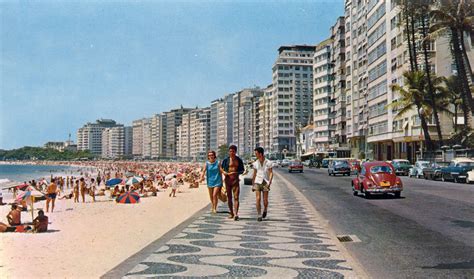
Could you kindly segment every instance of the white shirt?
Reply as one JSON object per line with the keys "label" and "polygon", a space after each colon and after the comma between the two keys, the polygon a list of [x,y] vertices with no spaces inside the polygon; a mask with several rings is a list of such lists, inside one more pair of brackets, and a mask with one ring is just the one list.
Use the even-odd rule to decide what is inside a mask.
{"label": "white shirt", "polygon": [[264,160],[263,164],[262,165],[258,159],[252,164],[253,167],[256,171],[255,183],[258,184],[262,184],[264,180],[265,181],[269,184],[269,170],[272,169],[272,164],[269,160],[265,159]]}

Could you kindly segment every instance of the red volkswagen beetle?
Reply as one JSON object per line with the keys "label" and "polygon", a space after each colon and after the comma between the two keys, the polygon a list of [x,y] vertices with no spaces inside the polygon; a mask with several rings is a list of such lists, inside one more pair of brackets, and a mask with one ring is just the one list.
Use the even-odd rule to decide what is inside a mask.
{"label": "red volkswagen beetle", "polygon": [[393,193],[395,197],[399,198],[403,189],[403,185],[401,179],[395,175],[395,170],[391,164],[380,161],[376,161],[374,162],[369,162],[365,163],[361,166],[361,170],[352,181],[353,194],[357,196],[359,191],[365,194],[365,198],[369,198],[373,194],[382,193],[380,194]]}

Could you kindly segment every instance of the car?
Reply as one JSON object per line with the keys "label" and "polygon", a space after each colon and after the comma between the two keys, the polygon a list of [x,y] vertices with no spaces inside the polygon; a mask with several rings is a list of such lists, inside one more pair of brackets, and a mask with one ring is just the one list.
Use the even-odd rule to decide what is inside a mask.
{"label": "car", "polygon": [[385,194],[392,193],[396,198],[400,198],[403,190],[403,184],[400,178],[396,174],[395,169],[392,164],[382,161],[366,162],[361,168],[361,170],[351,182],[353,193],[356,197],[359,192],[364,194],[365,198],[370,198],[372,194]]}
{"label": "car", "polygon": [[284,167],[286,167],[290,165],[290,160],[286,159],[283,159],[281,162],[281,166]]}
{"label": "car", "polygon": [[419,178],[423,177],[423,170],[431,165],[429,161],[416,161],[414,167],[410,169],[409,177],[414,177]]}
{"label": "car", "polygon": [[352,159],[348,160],[348,161],[351,167],[351,174],[358,174],[356,173],[360,172],[361,168],[361,164],[360,160],[355,159]]}
{"label": "car", "polygon": [[289,163],[288,170],[290,173],[295,171],[298,172],[303,173],[304,168],[303,164],[299,161],[293,161]]}
{"label": "car", "polygon": [[429,167],[423,169],[423,176],[425,179],[436,180],[441,178],[441,168],[445,167],[449,165],[449,162],[434,162],[430,164]]}
{"label": "car", "polygon": [[412,168],[412,166],[408,160],[404,159],[395,159],[391,161],[391,163],[394,168],[396,174],[399,175],[403,175],[408,176],[410,168]]}
{"label": "car", "polygon": [[335,176],[336,174],[340,174],[350,176],[351,172],[351,167],[348,161],[346,160],[340,160],[334,159],[329,162],[328,170],[328,174],[329,176],[331,175]]}
{"label": "car", "polygon": [[463,181],[465,182],[468,177],[468,172],[474,169],[474,160],[467,158],[456,158],[451,161],[448,166],[441,168],[440,173],[442,181],[450,181],[459,182]]}
{"label": "car", "polygon": [[327,159],[322,159],[321,163],[321,167],[324,168],[328,168],[329,163],[329,159],[325,158]]}

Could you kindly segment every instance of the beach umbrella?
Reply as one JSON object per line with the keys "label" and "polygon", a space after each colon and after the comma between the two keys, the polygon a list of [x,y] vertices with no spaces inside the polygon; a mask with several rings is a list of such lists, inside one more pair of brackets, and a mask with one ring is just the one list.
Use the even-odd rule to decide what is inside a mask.
{"label": "beach umbrella", "polygon": [[116,178],[112,178],[114,179],[110,179],[106,181],[106,186],[107,186],[111,187],[119,184],[122,183],[122,179]]}
{"label": "beach umbrella", "polygon": [[28,190],[18,195],[15,200],[18,202],[23,201],[23,200],[28,202],[31,204],[31,208],[32,220],[34,219],[34,213],[33,215],[34,209],[34,202],[42,200],[41,198],[45,197],[43,196],[45,195],[37,190]]}
{"label": "beach umbrella", "polygon": [[140,200],[140,196],[135,192],[128,192],[121,194],[117,199],[117,203],[138,203]]}
{"label": "beach umbrella", "polygon": [[126,172],[125,175],[127,177],[132,177],[136,175],[132,172]]}
{"label": "beach umbrella", "polygon": [[132,185],[137,183],[141,183],[139,182],[143,181],[143,178],[138,176],[133,176],[135,177],[132,177],[128,179],[127,178],[126,185]]}
{"label": "beach umbrella", "polygon": [[22,183],[24,184],[17,185],[14,187],[20,190],[25,191],[30,185],[26,183]]}

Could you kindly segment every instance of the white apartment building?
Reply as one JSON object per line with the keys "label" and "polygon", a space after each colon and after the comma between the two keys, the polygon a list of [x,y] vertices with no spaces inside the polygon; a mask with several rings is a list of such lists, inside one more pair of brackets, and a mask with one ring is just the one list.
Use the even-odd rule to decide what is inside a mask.
{"label": "white apartment building", "polygon": [[104,129],[102,133],[102,158],[113,159],[124,157],[125,153],[125,128],[123,125],[120,126],[109,128]]}
{"label": "white apartment building", "polygon": [[233,142],[238,148],[238,154],[242,155],[252,155],[255,147],[255,140],[252,133],[252,114],[253,102],[256,97],[263,96],[263,90],[258,88],[252,89],[245,89],[234,94],[233,95]]}
{"label": "white apartment building", "polygon": [[344,17],[339,17],[336,22],[331,28],[331,49],[330,53],[331,61],[331,69],[332,75],[330,80],[331,98],[330,103],[334,104],[333,111],[333,117],[331,117],[329,126],[333,133],[333,137],[330,146],[331,151],[336,152],[338,157],[350,157],[350,149],[347,144],[346,133],[346,86],[345,45],[345,21]]}
{"label": "white apartment building", "polygon": [[211,108],[205,108],[203,109],[196,109],[182,115],[182,123],[177,129],[177,135],[178,139],[177,144],[177,157],[184,160],[205,160],[207,157],[207,152],[210,147],[210,120]]}
{"label": "white apartment building", "polygon": [[132,153],[134,157],[139,158],[151,158],[151,137],[152,133],[151,128],[151,124],[152,118],[144,118],[142,119],[136,120],[132,122],[133,136],[133,142]]}
{"label": "white apartment building", "polygon": [[261,132],[263,140],[262,146],[265,150],[268,155],[273,155],[271,152],[272,148],[273,124],[272,126],[273,112],[273,85],[271,84],[265,88],[263,98],[264,110],[260,117],[264,119],[260,121],[264,123],[260,127],[264,130]]}
{"label": "white apartment building", "polygon": [[[391,92],[390,85],[395,83],[403,86],[403,72],[409,70],[409,58],[403,31],[398,24],[400,20],[400,11],[393,1],[389,0],[381,1],[374,0],[362,1],[353,1],[347,0],[345,4],[346,58],[346,97],[348,101],[346,111],[346,129],[347,137],[351,145],[353,156],[381,160],[390,160],[394,158],[404,158],[414,161],[423,148],[424,137],[418,115],[415,110],[396,119],[397,111],[386,106],[399,97],[397,92]],[[441,37],[429,45],[430,61],[430,70],[438,75],[450,75],[452,71],[452,60],[447,39]],[[447,138],[452,130],[452,119],[445,114],[439,113],[443,138]],[[431,138],[437,140],[436,128],[433,120],[428,118],[428,126]],[[423,70],[422,55],[419,51],[420,70]]]}
{"label": "white apartment building", "polygon": [[151,117],[151,158],[156,159],[162,157],[164,152],[163,149],[165,145],[166,131],[166,118],[165,114],[156,114]]}
{"label": "white apartment building", "polygon": [[335,113],[333,112],[334,106],[331,95],[332,95],[331,83],[332,75],[331,50],[332,40],[329,39],[322,42],[316,46],[316,50],[314,54],[313,69],[313,76],[314,80],[313,87],[313,128],[314,126],[313,140],[316,151],[329,151],[330,144],[334,133],[335,127],[331,124],[335,117]]}
{"label": "white apartment building", "polygon": [[78,129],[77,134],[77,150],[81,151],[84,150],[89,150],[93,154],[98,155],[102,155],[102,132],[105,128],[109,128],[114,127],[118,125],[114,120],[108,119],[100,119],[93,123],[86,123],[83,127]]}
{"label": "white apartment building", "polygon": [[278,50],[279,54],[272,69],[273,100],[272,139],[272,152],[276,154],[281,154],[284,150],[294,154],[296,153],[296,135],[297,129],[304,127],[309,121],[313,107],[313,59],[315,51],[315,46],[299,45],[281,46]]}
{"label": "white apartment building", "polygon": [[210,116],[210,149],[217,152],[218,148],[223,145],[229,146],[233,140],[233,94],[227,94],[223,98],[216,100],[211,103]]}
{"label": "white apartment building", "polygon": [[166,118],[166,133],[164,133],[166,136],[164,140],[163,150],[164,158],[175,159],[177,155],[177,148],[176,144],[178,139],[177,134],[177,127],[181,125],[182,119],[182,115],[189,112],[193,110],[192,108],[184,108],[181,106],[180,108],[169,111],[164,113]]}

